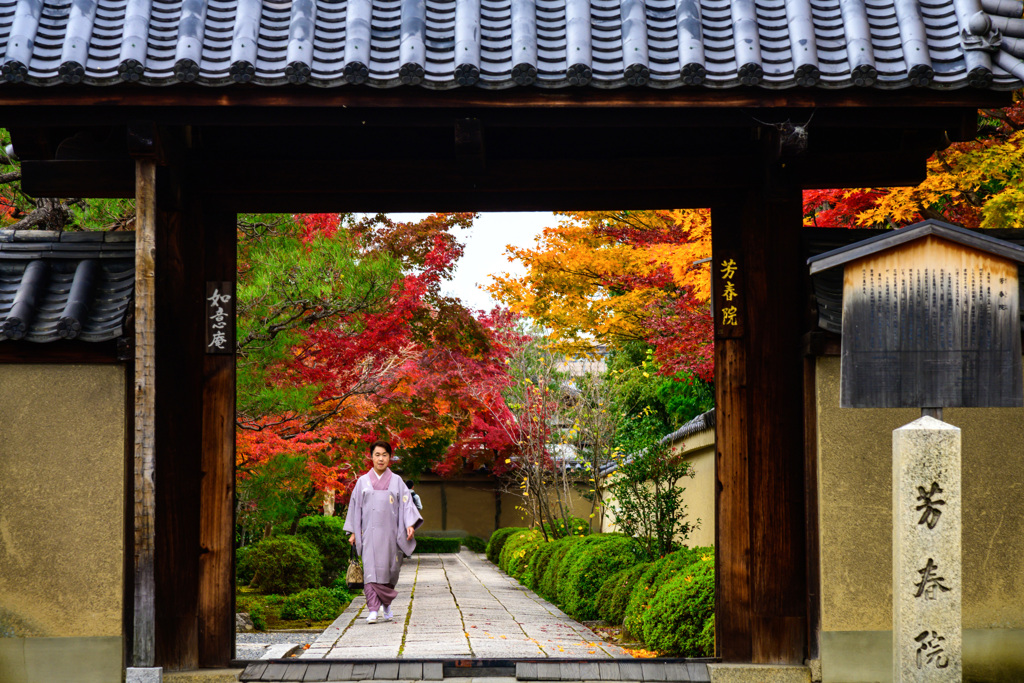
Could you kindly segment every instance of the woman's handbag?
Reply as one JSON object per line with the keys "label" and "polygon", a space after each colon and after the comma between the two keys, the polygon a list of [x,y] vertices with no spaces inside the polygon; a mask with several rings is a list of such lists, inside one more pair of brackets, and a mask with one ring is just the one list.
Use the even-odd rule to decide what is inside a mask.
{"label": "woman's handbag", "polygon": [[349,589],[359,589],[363,588],[363,570],[360,562],[355,550],[354,543],[350,547],[350,560],[346,574],[346,583]]}

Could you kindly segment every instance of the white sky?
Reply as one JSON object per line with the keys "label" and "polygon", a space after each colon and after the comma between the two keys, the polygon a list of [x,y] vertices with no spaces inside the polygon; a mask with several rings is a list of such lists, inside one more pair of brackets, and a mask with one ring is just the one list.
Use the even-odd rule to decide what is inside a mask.
{"label": "white sky", "polygon": [[[488,293],[480,289],[478,285],[489,284],[492,274],[507,272],[519,274],[525,272],[518,262],[510,263],[504,253],[507,244],[523,247],[533,246],[535,237],[546,227],[557,225],[557,219],[551,212],[505,212],[501,213],[483,213],[475,220],[472,229],[455,232],[459,240],[465,244],[465,251],[456,268],[453,279],[444,285],[443,292],[448,295],[459,297],[470,310],[490,310],[495,304]],[[393,214],[391,218],[401,221],[418,220],[427,214]]]}

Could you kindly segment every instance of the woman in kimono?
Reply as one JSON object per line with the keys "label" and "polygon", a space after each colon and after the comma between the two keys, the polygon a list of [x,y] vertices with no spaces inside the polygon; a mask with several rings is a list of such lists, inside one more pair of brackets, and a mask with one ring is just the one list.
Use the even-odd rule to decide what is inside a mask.
{"label": "woman in kimono", "polygon": [[376,623],[382,607],[381,620],[388,621],[393,618],[391,604],[397,594],[395,589],[404,556],[411,556],[415,548],[414,531],[422,522],[422,517],[414,506],[411,494],[402,479],[394,475],[389,467],[392,451],[391,444],[380,440],[369,447],[373,468],[358,479],[351,495],[344,530],[351,534],[349,538],[363,560],[364,592],[369,611],[367,623]]}

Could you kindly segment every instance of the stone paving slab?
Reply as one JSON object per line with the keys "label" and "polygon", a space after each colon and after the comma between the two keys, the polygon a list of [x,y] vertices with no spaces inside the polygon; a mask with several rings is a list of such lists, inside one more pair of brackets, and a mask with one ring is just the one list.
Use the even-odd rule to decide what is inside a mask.
{"label": "stone paving slab", "polygon": [[464,552],[457,554],[419,554],[406,561],[396,588],[398,597],[393,605],[395,621],[367,624],[365,598],[357,597],[336,621],[315,639],[301,656],[302,661],[353,659],[395,659],[463,656],[485,658],[621,659],[630,657],[622,648],[605,643],[589,629],[568,617],[556,607],[520,585],[476,553]]}

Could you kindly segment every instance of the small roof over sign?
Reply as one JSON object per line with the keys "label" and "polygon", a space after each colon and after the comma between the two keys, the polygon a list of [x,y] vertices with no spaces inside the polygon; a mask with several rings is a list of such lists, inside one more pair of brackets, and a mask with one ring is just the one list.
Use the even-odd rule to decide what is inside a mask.
{"label": "small roof over sign", "polygon": [[808,259],[812,275],[873,255],[916,240],[931,235],[1012,261],[1019,264],[1024,264],[1024,248],[1012,243],[941,221],[929,219],[919,223],[830,251]]}

